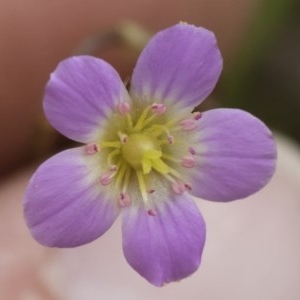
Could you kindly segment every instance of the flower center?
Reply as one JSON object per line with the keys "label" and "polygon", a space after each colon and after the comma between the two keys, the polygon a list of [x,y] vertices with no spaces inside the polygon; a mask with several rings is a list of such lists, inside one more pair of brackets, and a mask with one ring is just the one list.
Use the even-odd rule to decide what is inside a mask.
{"label": "flower center", "polygon": [[162,155],[161,147],[156,139],[150,135],[141,133],[134,133],[129,135],[126,142],[122,147],[122,154],[124,158],[129,164],[133,168],[136,170],[142,170],[146,173],[149,173],[148,168],[152,163],[153,160],[158,160]]}
{"label": "flower center", "polygon": [[[149,186],[152,183],[149,177],[153,172],[167,179],[174,193],[179,194],[191,189],[191,185],[183,181],[182,168],[189,169],[195,167],[195,158],[196,152],[194,148],[189,145],[185,146],[187,134],[195,129],[197,120],[202,116],[198,113],[194,114],[192,118],[179,119],[171,118],[167,113],[167,107],[159,103],[154,103],[140,111],[135,111],[130,114],[131,108],[129,104],[121,102],[117,108],[118,114],[118,118],[108,131],[104,138],[97,143],[91,143],[86,146],[86,153],[90,155],[102,151],[98,154],[107,158],[108,169],[101,174],[100,178],[100,182],[104,187],[114,182],[114,189],[119,189],[119,196],[118,200],[120,207],[126,207],[132,204],[132,200],[139,201],[130,197],[131,193],[138,185],[144,205],[148,208],[148,212],[151,216],[156,215],[152,209],[151,196],[155,191],[155,187]],[[184,142],[180,137],[184,132]]]}

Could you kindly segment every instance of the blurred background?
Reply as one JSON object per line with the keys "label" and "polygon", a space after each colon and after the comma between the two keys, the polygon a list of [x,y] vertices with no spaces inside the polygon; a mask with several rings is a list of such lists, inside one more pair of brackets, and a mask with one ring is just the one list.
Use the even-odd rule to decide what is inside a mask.
{"label": "blurred background", "polygon": [[[224,60],[224,71],[213,97],[220,106],[240,107],[253,113],[275,129],[287,134],[300,141],[300,132],[298,118],[300,108],[299,93],[299,75],[300,69],[299,54],[299,0],[239,0],[235,1],[215,0],[211,1],[197,0],[178,1],[164,0],[159,2],[147,0],[111,1],[90,0],[86,1],[34,1],[0,0],[0,34],[2,41],[0,48],[0,135],[2,139],[1,147],[0,174],[2,176],[31,161],[44,152],[56,140],[44,119],[41,103],[45,84],[59,61],[75,53],[89,53],[103,57],[118,69],[124,79],[130,76],[138,54],[139,47],[125,48],[121,38],[107,37],[107,33],[112,31],[126,20],[138,23],[150,33],[154,33],[181,20],[205,27],[215,32]],[[90,37],[91,41],[82,45]]]}
{"label": "blurred background", "polygon": [[[224,60],[224,70],[215,91],[202,109],[218,106],[242,108],[262,119],[268,126],[285,137],[280,139],[280,144],[286,144],[286,137],[294,141],[287,155],[281,155],[287,160],[279,163],[287,173],[279,178],[263,196],[278,195],[275,189],[282,185],[292,193],[298,187],[300,176],[295,169],[300,157],[297,146],[300,141],[300,83],[300,2],[296,0],[130,0],[123,1],[111,0],[55,0],[51,1],[21,0],[0,0],[0,135],[1,139],[0,158],[0,299],[6,300],[51,299],[57,300],[92,299],[121,299],[121,295],[128,294],[133,299],[140,299],[138,295],[122,286],[122,294],[110,294],[113,289],[113,281],[121,271],[116,269],[114,275],[105,279],[92,268],[85,268],[86,273],[110,282],[112,286],[102,287],[100,292],[86,278],[90,276],[77,278],[76,285],[82,284],[82,290],[75,292],[58,292],[74,272],[79,274],[83,266],[79,264],[85,251],[91,251],[91,258],[97,251],[88,247],[84,250],[75,251],[48,250],[36,244],[29,236],[22,217],[21,199],[25,186],[38,163],[52,154],[70,146],[70,142],[63,138],[50,127],[44,117],[42,109],[43,90],[50,74],[61,60],[71,55],[87,53],[101,57],[111,63],[120,73],[124,81],[130,76],[139,52],[151,34],[181,21],[205,27],[215,32]],[[291,203],[283,208],[278,204],[274,213],[266,235],[270,235],[271,225],[279,226],[276,211],[286,211],[284,227],[291,235],[292,245],[288,244],[285,252],[280,250],[265,267],[271,275],[272,264],[289,255],[289,266],[299,266],[299,237],[295,238],[300,229],[298,195],[298,190],[291,197]],[[262,294],[252,294],[256,287],[250,281],[240,282],[244,288],[237,292],[225,288],[221,299],[267,299],[299,299],[300,292],[293,283],[300,274],[284,266],[289,277],[289,285],[283,287],[277,298],[272,293],[273,284],[269,283]],[[181,292],[170,289],[162,295],[144,288],[150,299],[162,299],[170,296],[187,295],[183,290],[191,287],[186,285]],[[230,227],[228,239],[242,239],[243,235],[235,229],[242,222],[239,217],[234,226]],[[110,253],[112,247],[121,248],[120,236],[117,245],[105,236],[107,245],[103,242],[97,246]],[[206,289],[215,290],[212,272],[219,269],[206,266],[210,279],[205,278]],[[235,207],[231,208],[234,213],[228,213],[234,218],[241,213],[247,218],[247,207],[241,212]],[[207,211],[209,220],[215,221],[215,212],[208,203]],[[206,292],[206,300],[220,299],[217,294]],[[132,276],[130,288],[140,284],[139,278]],[[117,253],[116,263],[124,263],[121,253]],[[276,236],[271,250],[266,242],[266,253],[274,251]],[[232,281],[240,279],[240,273],[233,273]],[[187,294],[189,299],[200,299],[193,294]],[[194,289],[199,283],[194,280],[191,285]],[[291,212],[296,214],[291,224]],[[288,179],[292,187],[282,181]],[[253,272],[244,276],[258,276]],[[130,27],[132,21],[139,27]],[[247,222],[245,232],[251,227]],[[260,225],[265,224],[262,216]],[[223,266],[224,273],[229,266]],[[252,203],[260,203],[258,198]],[[290,291],[289,297],[283,295]],[[270,211],[266,203],[265,210]],[[64,265],[62,270],[57,265]],[[249,298],[254,295],[263,296]],[[127,280],[125,274],[122,279]]]}

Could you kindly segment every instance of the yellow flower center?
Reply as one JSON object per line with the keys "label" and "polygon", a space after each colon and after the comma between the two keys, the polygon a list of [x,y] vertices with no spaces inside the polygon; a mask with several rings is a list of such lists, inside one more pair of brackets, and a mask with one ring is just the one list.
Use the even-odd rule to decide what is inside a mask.
{"label": "yellow flower center", "polygon": [[120,120],[115,119],[115,124],[109,130],[108,134],[97,143],[87,145],[87,153],[91,154],[101,150],[100,154],[107,157],[108,170],[101,175],[100,182],[104,187],[114,181],[114,189],[119,190],[119,205],[122,207],[130,206],[131,202],[130,192],[127,191],[133,180],[137,183],[143,200],[144,205],[150,209],[150,215],[153,215],[148,195],[155,191],[155,187],[148,187],[149,176],[153,171],[161,175],[169,181],[174,192],[181,193],[185,190],[191,188],[189,184],[182,181],[182,177],[176,166],[190,168],[194,166],[195,162],[194,156],[196,151],[190,147],[186,148],[188,154],[178,158],[174,157],[174,146],[183,143],[174,138],[173,133],[185,131],[187,133],[195,128],[195,123],[198,118],[176,119],[169,119],[165,113],[167,108],[162,104],[155,103],[147,107],[139,114],[135,111],[131,116],[129,104],[121,103],[118,108]]}
{"label": "yellow flower center", "polygon": [[145,174],[149,174],[152,168],[161,173],[168,173],[169,169],[164,163],[161,158],[162,154],[161,148],[159,142],[155,138],[148,134],[139,133],[135,133],[128,136],[126,143],[122,147],[122,154],[124,159],[128,162],[131,167],[137,171],[141,171]]}

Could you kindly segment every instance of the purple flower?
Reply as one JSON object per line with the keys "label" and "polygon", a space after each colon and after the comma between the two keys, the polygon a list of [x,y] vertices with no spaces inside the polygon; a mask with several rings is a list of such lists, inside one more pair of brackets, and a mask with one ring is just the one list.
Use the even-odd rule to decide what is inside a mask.
{"label": "purple flower", "polygon": [[42,244],[52,247],[73,247],[91,242],[106,232],[121,212],[122,216],[123,250],[128,263],[141,275],[154,285],[160,286],[166,283],[179,280],[193,273],[199,266],[205,241],[205,223],[191,196],[213,201],[225,202],[246,197],[262,188],[269,181],[275,169],[276,149],[271,133],[261,121],[248,113],[237,109],[215,109],[202,113],[191,113],[194,107],[203,101],[212,91],[219,77],[222,67],[222,59],[213,33],[205,29],[185,24],[179,24],[160,32],[153,37],[140,56],[133,73],[130,91],[127,91],[116,71],[103,60],[87,56],[72,57],[61,62],[52,75],[46,87],[44,102],[44,110],[49,121],[57,130],[69,138],[87,145],[60,152],[41,165],[31,179],[26,191],[24,206],[26,222],[34,238]]}

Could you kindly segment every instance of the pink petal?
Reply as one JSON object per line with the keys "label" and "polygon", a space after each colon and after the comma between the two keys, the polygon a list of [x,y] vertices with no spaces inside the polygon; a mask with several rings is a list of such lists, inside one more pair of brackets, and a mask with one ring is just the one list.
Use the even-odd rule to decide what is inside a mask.
{"label": "pink petal", "polygon": [[191,198],[186,194],[178,195],[172,194],[168,200],[155,206],[151,211],[151,213],[143,208],[129,208],[124,210],[122,227],[123,235],[123,248],[124,254],[128,262],[141,276],[145,277],[148,281],[157,286],[162,286],[163,284],[182,279],[190,275],[198,269],[205,240],[205,223],[197,207]]}
{"label": "pink petal", "polygon": [[215,37],[213,33],[203,28],[181,23],[160,32],[153,37],[140,56],[132,76],[131,91],[135,99],[142,101],[146,99],[150,101],[165,102],[170,100],[173,105],[178,104],[181,108],[187,106],[192,108],[200,103],[211,93],[215,86],[221,72],[222,66],[222,58]]}
{"label": "pink petal", "polygon": [[103,191],[92,169],[94,165],[94,159],[89,155],[85,157],[85,147],[81,147],[64,151],[49,159],[39,167],[31,179],[25,194],[24,205],[24,213],[27,224],[34,238],[42,244],[49,246],[60,247],[73,247],[90,242],[102,235],[112,224],[118,215],[119,211],[115,201],[109,197],[108,193]]}
{"label": "pink petal", "polygon": [[57,69],[53,72],[49,81],[46,87],[44,101],[44,110],[47,117],[51,124],[60,132],[69,138],[77,141],[87,143],[96,140],[105,120],[109,117],[113,109],[117,109],[117,104],[127,102],[129,98],[128,94],[117,72],[107,63],[100,59],[87,56],[77,56],[65,60],[58,65]]}
{"label": "pink petal", "polygon": [[258,119],[247,112],[236,109],[216,109],[204,112],[202,118],[198,121],[198,130],[194,137],[193,145],[191,145],[195,150],[196,166],[192,169],[188,179],[192,187],[192,194],[196,196],[209,200],[218,201],[228,201],[246,197],[258,191],[267,184],[275,171],[276,157],[276,146],[271,133],[267,127]]}

